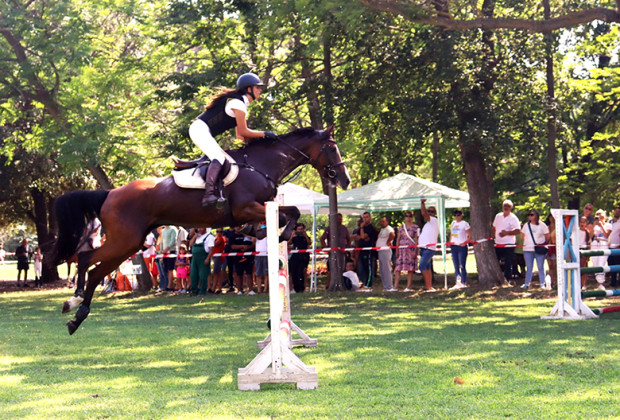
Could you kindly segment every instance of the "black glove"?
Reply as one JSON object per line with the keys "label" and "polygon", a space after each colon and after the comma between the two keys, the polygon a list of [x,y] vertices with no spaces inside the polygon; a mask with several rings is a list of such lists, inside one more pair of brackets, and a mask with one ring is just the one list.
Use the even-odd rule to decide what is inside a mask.
{"label": "black glove", "polygon": [[264,131],[264,139],[272,140],[276,140],[278,137],[274,132],[270,131]]}

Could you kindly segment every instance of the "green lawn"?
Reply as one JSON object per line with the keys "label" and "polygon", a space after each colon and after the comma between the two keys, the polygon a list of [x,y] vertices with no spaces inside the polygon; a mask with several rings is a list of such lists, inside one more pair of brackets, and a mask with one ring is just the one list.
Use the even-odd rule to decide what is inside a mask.
{"label": "green lawn", "polygon": [[[319,377],[319,389],[302,392],[290,384],[263,385],[261,392],[238,392],[236,370],[247,365],[258,352],[256,341],[266,337],[267,296],[209,296],[203,301],[185,296],[95,297],[91,314],[74,336],[68,335],[64,324],[70,317],[59,313],[62,301],[71,294],[68,290],[25,291],[0,294],[0,412],[3,418],[353,418],[555,418],[618,418],[620,403],[620,313],[604,315],[599,319],[582,321],[543,321],[554,300],[529,298],[496,301],[492,294],[459,291],[420,295],[343,293],[292,294],[293,320],[320,344],[315,348],[295,348],[295,353],[308,365],[316,367]],[[613,304],[612,299],[591,303],[593,308]],[[464,385],[454,384],[455,376],[464,379]]]}

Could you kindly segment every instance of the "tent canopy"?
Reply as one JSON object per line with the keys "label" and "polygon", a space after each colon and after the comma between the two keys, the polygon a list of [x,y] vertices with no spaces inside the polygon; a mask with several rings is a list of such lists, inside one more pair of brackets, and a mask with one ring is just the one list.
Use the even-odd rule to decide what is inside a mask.
{"label": "tent canopy", "polygon": [[[395,211],[421,208],[420,198],[427,198],[430,204],[435,199],[443,198],[446,208],[458,208],[469,207],[469,193],[447,187],[440,184],[403,173],[397,175],[338,194],[338,210],[344,214],[360,214],[366,211]],[[328,214],[329,202],[327,197],[314,202],[319,214]]]}
{"label": "tent canopy", "polygon": [[325,195],[289,182],[281,185],[278,187],[277,196],[282,198],[282,205],[287,206],[296,206],[302,214],[314,214],[314,205],[317,200],[323,200],[327,201],[328,197]]}

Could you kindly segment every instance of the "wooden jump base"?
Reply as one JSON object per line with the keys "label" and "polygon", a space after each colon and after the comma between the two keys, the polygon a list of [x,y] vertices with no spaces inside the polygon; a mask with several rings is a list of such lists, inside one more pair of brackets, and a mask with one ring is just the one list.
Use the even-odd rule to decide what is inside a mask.
{"label": "wooden jump base", "polygon": [[278,204],[274,202],[265,203],[267,230],[269,289],[271,333],[264,341],[257,344],[263,347],[260,353],[244,368],[238,368],[238,390],[260,390],[261,383],[296,383],[298,389],[316,389],[318,385],[318,376],[314,368],[305,365],[292,351],[293,341],[291,335],[293,329],[302,337],[301,344],[316,345],[316,340],[311,339],[290,321],[290,299],[287,260],[287,242],[278,243],[279,229]]}

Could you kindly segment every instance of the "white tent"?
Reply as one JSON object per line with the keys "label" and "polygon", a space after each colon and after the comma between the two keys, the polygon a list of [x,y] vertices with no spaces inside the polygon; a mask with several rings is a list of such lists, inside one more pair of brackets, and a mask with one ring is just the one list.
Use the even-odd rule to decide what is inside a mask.
{"label": "white tent", "polygon": [[280,203],[280,205],[287,206],[296,206],[302,214],[314,214],[315,208],[315,202],[320,201],[327,200],[327,196],[325,195],[291,183],[286,183],[279,186],[278,188],[276,201]]}
{"label": "white tent", "polygon": [[[421,198],[427,198],[427,206],[433,205],[437,207],[440,229],[441,244],[446,244],[446,208],[458,208],[469,207],[469,193],[447,187],[437,183],[403,173],[397,175],[338,194],[338,211],[344,214],[361,214],[365,211],[401,211],[417,209],[421,207]],[[329,210],[329,200],[326,198],[315,202],[315,219],[317,214],[327,214]],[[441,245],[444,264],[444,273],[446,273],[446,245]],[[447,274],[445,274],[445,282],[447,288]]]}

